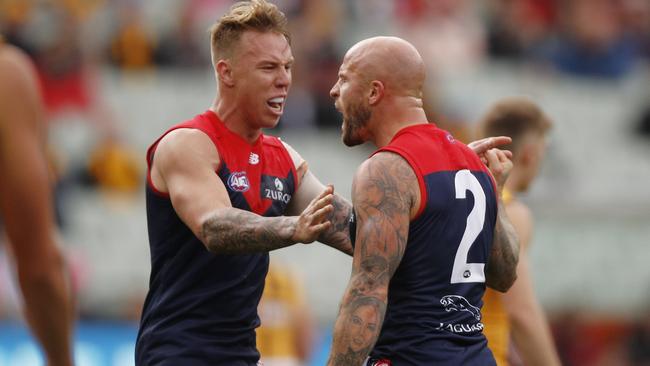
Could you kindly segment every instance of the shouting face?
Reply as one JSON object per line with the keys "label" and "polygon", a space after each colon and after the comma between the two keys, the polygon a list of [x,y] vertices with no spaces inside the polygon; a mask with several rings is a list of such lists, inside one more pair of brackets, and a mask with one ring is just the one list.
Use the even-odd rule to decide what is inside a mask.
{"label": "shouting face", "polygon": [[232,73],[231,92],[235,98],[237,106],[245,121],[254,128],[272,128],[277,124],[283,112],[285,101],[291,82],[291,66],[293,62],[293,58],[290,46],[286,38],[281,33],[269,32],[245,31],[238,43],[237,49],[230,62]]}
{"label": "shouting face", "polygon": [[372,114],[369,103],[365,97],[368,89],[367,84],[361,76],[354,68],[354,63],[347,54],[339,70],[338,80],[331,90],[330,95],[334,98],[336,108],[343,114],[342,133],[342,141],[348,146],[353,146],[361,144],[367,140],[366,133],[367,126]]}

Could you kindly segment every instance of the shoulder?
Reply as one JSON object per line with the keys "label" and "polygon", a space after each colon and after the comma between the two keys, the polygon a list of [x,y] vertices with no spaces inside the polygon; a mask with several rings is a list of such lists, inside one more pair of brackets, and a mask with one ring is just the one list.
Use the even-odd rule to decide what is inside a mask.
{"label": "shoulder", "polygon": [[23,52],[16,48],[11,46],[4,45],[0,47],[0,81],[0,93],[2,93],[2,100],[8,101],[20,98],[27,92],[32,93],[37,93],[37,82],[31,61]]}
{"label": "shoulder", "polygon": [[408,205],[413,216],[413,208],[417,208],[416,204],[419,196],[419,187],[417,177],[410,164],[401,155],[387,151],[380,151],[362,163],[358,169],[353,180],[353,200],[358,202],[366,200],[373,201],[398,200]]}
{"label": "shoulder", "polygon": [[528,244],[533,228],[533,218],[532,213],[528,206],[516,199],[515,199],[505,205],[506,212],[508,217],[515,229],[521,240],[522,244]]}
{"label": "shoulder", "polygon": [[179,128],[171,131],[163,136],[156,147],[154,163],[157,165],[170,165],[181,165],[187,162],[198,161],[203,161],[214,164],[218,163],[219,155],[216,147],[208,135],[204,132],[198,129],[190,128]]}
{"label": "shoulder", "polygon": [[279,138],[276,138],[279,143],[284,147],[289,154],[293,161],[295,166],[298,167],[305,161],[304,159],[291,145]]}
{"label": "shoulder", "polygon": [[26,54],[13,46],[4,45],[0,47],[0,80],[3,80],[0,84],[4,90],[14,92],[24,90],[26,87],[30,89],[35,89],[37,82],[32,62]]}
{"label": "shoulder", "polygon": [[34,125],[28,124],[17,124],[13,122],[16,120],[31,120],[42,112],[40,97],[36,75],[30,60],[23,52],[16,48],[11,46],[4,45],[0,47],[0,108],[3,112],[0,116],[0,128],[5,129],[13,128],[34,127]]}
{"label": "shoulder", "polygon": [[[32,71],[31,61],[27,55],[24,52],[17,48],[9,45],[0,45],[0,73],[5,77],[11,77],[16,74],[16,72],[28,73]],[[3,78],[2,80],[8,80]]]}
{"label": "shoulder", "polygon": [[355,179],[360,179],[362,180],[376,178],[381,178],[386,181],[410,181],[417,182],[417,178],[413,169],[407,160],[399,154],[388,151],[380,151],[363,162],[359,167],[355,175]]}
{"label": "shoulder", "polygon": [[293,147],[284,141],[279,138],[277,139],[286,150],[291,158],[293,163],[296,170],[297,177],[299,186],[302,182],[309,169],[307,163],[304,159]]}

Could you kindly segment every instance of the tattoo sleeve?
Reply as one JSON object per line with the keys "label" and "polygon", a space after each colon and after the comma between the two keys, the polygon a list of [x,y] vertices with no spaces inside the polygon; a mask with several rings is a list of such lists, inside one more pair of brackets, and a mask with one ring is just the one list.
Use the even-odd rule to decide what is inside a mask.
{"label": "tattoo sleeve", "polygon": [[332,213],[328,218],[332,223],[331,227],[319,236],[318,241],[341,251],[349,255],[353,255],[353,250],[350,237],[349,228],[349,223],[352,212],[352,206],[348,201],[339,195],[335,195],[333,202],[334,209]]}
{"label": "tattoo sleeve", "polygon": [[327,365],[361,365],[371,351],[379,336],[386,311],[389,282],[403,257],[407,242],[411,208],[419,188],[415,175],[406,161],[397,155],[390,153],[379,153],[361,165],[353,183],[353,199],[357,217],[357,236],[351,278],[342,300],[338,316],[335,323],[333,345]]}
{"label": "tattoo sleeve", "polygon": [[513,226],[508,218],[506,211],[500,198],[499,200],[497,221],[495,226],[493,243],[490,255],[486,269],[486,285],[498,291],[505,292],[510,288],[516,279],[516,271],[519,255],[519,241]]}
{"label": "tattoo sleeve", "polygon": [[295,217],[263,217],[250,212],[234,208],[227,208],[219,211],[206,220],[201,229],[201,239],[209,251],[220,254],[243,254],[269,251],[295,244],[291,239],[295,229]]}

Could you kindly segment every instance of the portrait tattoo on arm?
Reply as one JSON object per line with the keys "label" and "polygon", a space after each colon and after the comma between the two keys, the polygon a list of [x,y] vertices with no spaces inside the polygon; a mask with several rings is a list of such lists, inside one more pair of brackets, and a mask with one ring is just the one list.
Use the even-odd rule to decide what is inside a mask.
{"label": "portrait tattoo on arm", "polygon": [[353,184],[353,199],[357,217],[357,235],[351,279],[342,300],[334,331],[333,347],[327,365],[361,365],[369,354],[378,339],[386,311],[389,282],[397,268],[405,252],[408,234],[411,209],[419,192],[419,187],[414,172],[405,160],[393,153],[379,153],[368,160],[360,167]]}

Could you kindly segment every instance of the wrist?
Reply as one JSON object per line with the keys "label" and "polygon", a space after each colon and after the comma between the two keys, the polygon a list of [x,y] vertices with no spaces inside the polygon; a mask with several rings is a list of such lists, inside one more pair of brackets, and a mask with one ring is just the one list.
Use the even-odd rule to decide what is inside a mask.
{"label": "wrist", "polygon": [[301,241],[297,238],[299,219],[299,217],[295,216],[291,216],[289,217],[285,217],[286,221],[281,223],[282,227],[285,232],[284,236],[289,242],[289,244],[295,244]]}

